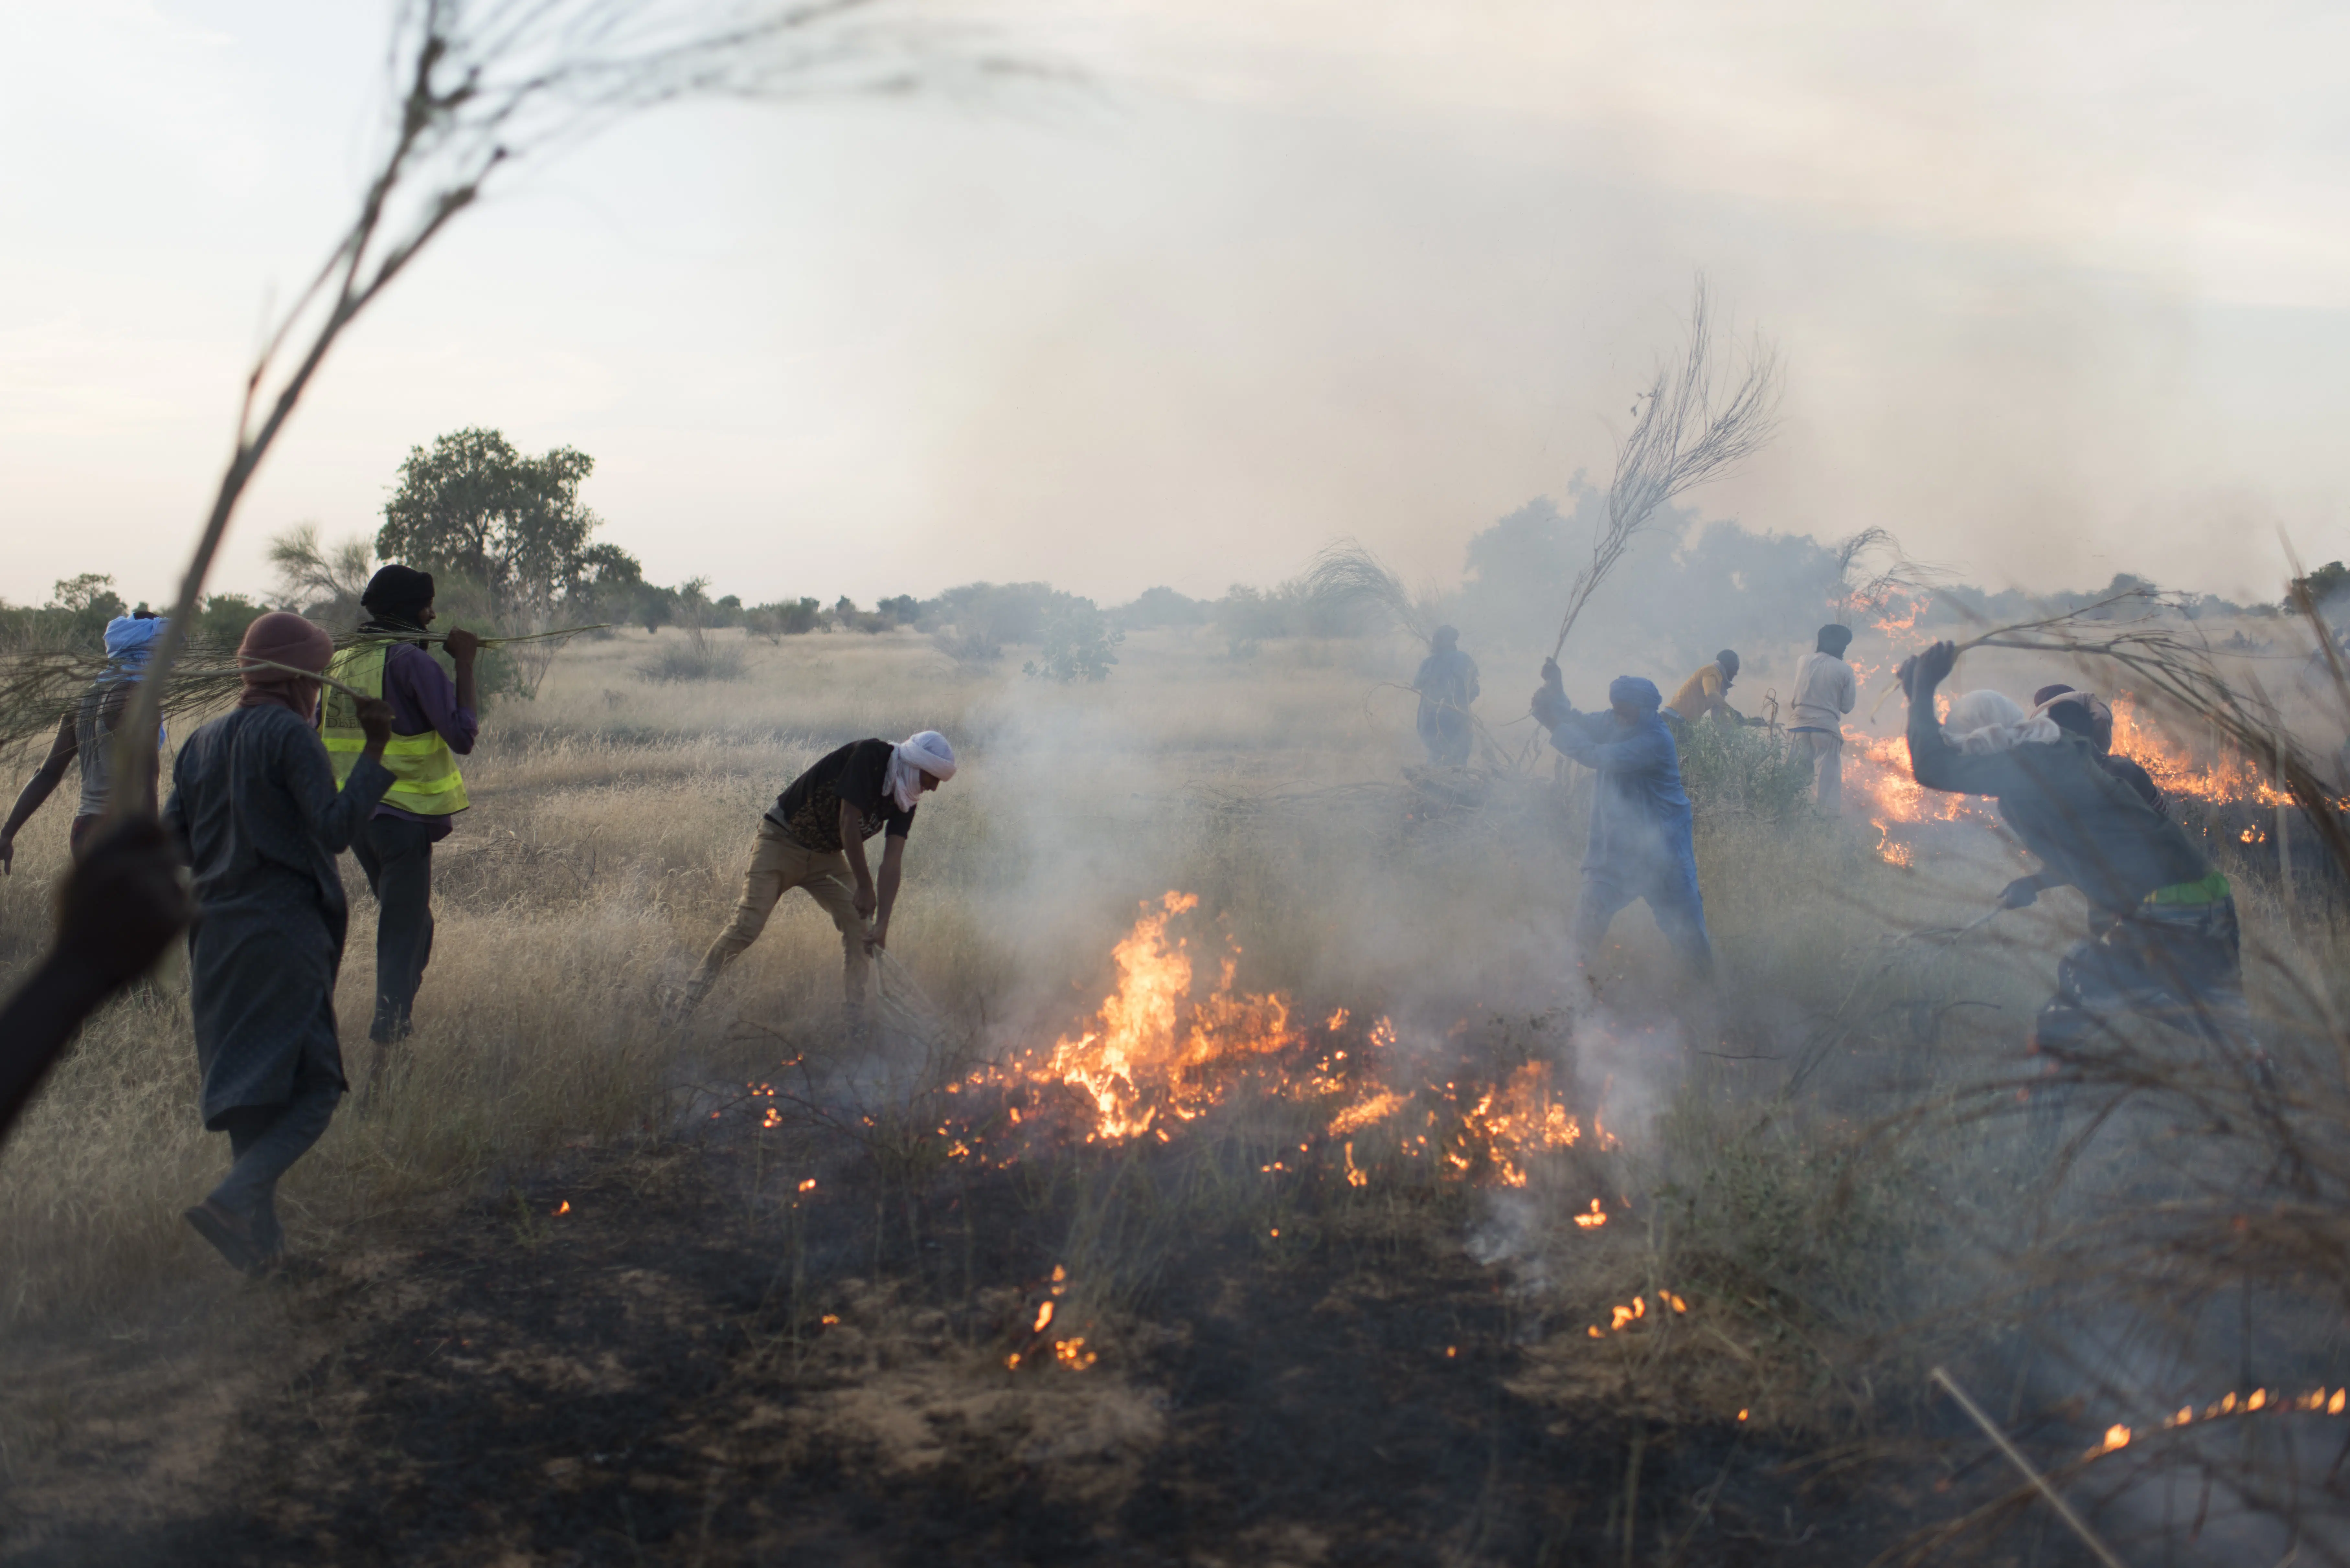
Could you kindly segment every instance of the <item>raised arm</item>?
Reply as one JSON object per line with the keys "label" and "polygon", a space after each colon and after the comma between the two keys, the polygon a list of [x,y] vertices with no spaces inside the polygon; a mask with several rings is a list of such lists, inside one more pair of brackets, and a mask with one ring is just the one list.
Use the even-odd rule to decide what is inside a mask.
{"label": "raised arm", "polygon": [[1970,755],[1950,744],[1934,709],[1937,688],[1953,669],[1958,652],[1954,644],[1946,640],[1934,643],[1908,664],[1909,698],[1906,732],[1915,781],[1923,788],[1996,796],[2031,784],[2013,752]]}
{"label": "raised arm", "polygon": [[39,808],[62,780],[66,767],[78,756],[78,736],[74,714],[70,712],[63,716],[48,753],[33,777],[26,783],[0,832],[0,875],[12,874],[15,836]]}

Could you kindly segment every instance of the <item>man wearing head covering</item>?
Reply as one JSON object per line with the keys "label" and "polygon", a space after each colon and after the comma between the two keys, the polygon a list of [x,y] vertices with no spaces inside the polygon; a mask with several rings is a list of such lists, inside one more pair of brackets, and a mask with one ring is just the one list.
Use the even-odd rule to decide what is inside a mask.
{"label": "man wearing head covering", "polygon": [[[678,1004],[681,1015],[701,1003],[724,968],[755,940],[782,895],[795,888],[806,888],[837,925],[844,952],[845,1017],[852,1032],[861,1032],[870,950],[885,947],[901,877],[904,847],[921,795],[955,775],[956,761],[947,740],[936,731],[922,731],[896,744],[875,737],[853,742],[820,758],[784,791],[758,825],[743,892],[730,923],[710,947]],[[877,834],[887,834],[877,888],[863,845]]]}
{"label": "man wearing head covering", "polygon": [[1834,623],[1819,628],[1814,650],[1799,660],[1794,678],[1789,732],[1792,742],[1814,762],[1816,805],[1831,815],[1840,811],[1843,738],[1841,729],[1842,717],[1853,711],[1858,690],[1854,671],[1843,657],[1854,635],[1850,628]]}
{"label": "man wearing head covering", "polygon": [[1740,657],[1734,650],[1723,649],[1711,661],[1698,669],[1684,681],[1671,701],[1664,705],[1663,711],[1671,716],[1670,722],[1687,724],[1711,714],[1724,723],[1740,724],[1752,722],[1738,713],[1727,701],[1727,695],[1741,668]]}
{"label": "man wearing head covering", "polygon": [[1977,753],[1956,745],[1935,717],[1935,690],[1955,666],[1957,649],[1944,640],[1907,661],[1899,673],[1910,697],[1907,732],[1915,780],[1925,788],[1996,797],[2002,819],[2045,869],[2011,883],[2002,897],[2007,908],[2028,906],[2046,888],[2071,885],[2088,901],[2090,931],[2059,964],[2057,992],[2041,1010],[2033,1031],[2036,1047],[2057,1052],[2085,1044],[2127,1015],[2155,1018],[2257,1056],[2242,989],[2237,917],[2229,883],[2189,836],[2104,767],[2091,735],[2059,723],[2055,737]]}
{"label": "man wearing head covering", "polygon": [[2088,737],[2105,769],[2137,793],[2158,815],[2168,816],[2167,794],[2144,766],[2131,758],[2112,753],[2115,723],[2112,709],[2095,695],[2078,691],[2069,684],[2059,683],[2042,687],[2033,696],[2035,713],[2053,726]]}
{"label": "man wearing head covering", "polygon": [[[452,681],[418,639],[433,619],[434,578],[428,573],[393,563],[377,571],[362,595],[361,641],[337,655],[331,672],[339,682],[369,697],[381,698],[392,709],[392,735],[383,757],[395,780],[351,846],[380,907],[376,952],[376,996],[369,1038],[381,1047],[404,1038],[411,1030],[413,1002],[432,950],[433,922],[430,904],[432,849],[469,804],[455,757],[471,753],[477,735],[476,634],[459,628],[449,632],[445,644],[456,673]],[[322,736],[340,774],[365,746],[349,696],[330,691],[322,714]],[[387,1056],[379,1050],[369,1073],[380,1082]]]}
{"label": "man wearing head covering", "polygon": [[[105,814],[112,785],[113,735],[155,643],[169,621],[142,609],[110,620],[104,632],[107,664],[71,710],[62,716],[47,756],[21,793],[0,832],[0,874],[11,873],[16,836],[62,781],[67,765],[78,761],[81,788],[77,812],[69,828],[69,850],[78,859],[87,836]],[[156,775],[149,781],[151,801],[155,788]]]}
{"label": "man wearing head covering", "polygon": [[1437,628],[1430,640],[1431,651],[1419,666],[1412,685],[1419,698],[1416,726],[1432,763],[1442,766],[1465,765],[1471,752],[1472,732],[1469,711],[1480,695],[1479,670],[1474,659],[1458,648],[1459,632],[1449,625]]}
{"label": "man wearing head covering", "polygon": [[1535,717],[1550,732],[1554,748],[1598,774],[1574,931],[1577,957],[1590,964],[1615,915],[1634,900],[1645,899],[1663,933],[1699,974],[1711,974],[1712,959],[1694,862],[1690,805],[1681,785],[1676,745],[1660,715],[1660,694],[1653,683],[1640,677],[1618,677],[1610,686],[1608,712],[1579,714],[1566,700],[1556,662],[1546,659],[1534,705]]}
{"label": "man wearing head covering", "polygon": [[257,1273],[275,1266],[285,1248],[273,1201],[277,1179],[322,1134],[345,1087],[333,1000],[348,915],[337,860],[394,780],[380,760],[390,733],[391,710],[380,701],[357,703],[354,717],[365,738],[340,781],[313,726],[320,680],[335,649],[328,631],[289,612],[271,612],[251,623],[238,649],[243,684],[237,708],[195,731],[179,753],[163,818],[192,867],[198,918],[190,943],[190,995],[206,1128],[229,1134],[234,1164],[227,1177],[184,1218],[235,1266]]}
{"label": "man wearing head covering", "polygon": [[2055,723],[2043,715],[2026,714],[2022,708],[2004,694],[1991,689],[1979,689],[1953,699],[1942,721],[1943,732],[1952,744],[1970,754],[1985,754],[2010,750],[2020,744],[2050,742],[2059,739],[2062,732]]}

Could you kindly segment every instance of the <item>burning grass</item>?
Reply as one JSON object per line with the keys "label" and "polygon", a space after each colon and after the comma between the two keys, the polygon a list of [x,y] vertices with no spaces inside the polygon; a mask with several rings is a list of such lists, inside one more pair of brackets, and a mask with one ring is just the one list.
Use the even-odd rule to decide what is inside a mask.
{"label": "burning grass", "polygon": [[[1076,1534],[1148,1514],[1170,1473],[1204,1500],[1245,1494],[1190,1467],[1222,1444],[1274,1474],[1317,1438],[1274,1414],[1291,1374],[1396,1452],[1419,1453],[1371,1395],[1403,1387],[1449,1439],[1420,1466],[1466,1517],[1488,1484],[1516,1511],[1464,1557],[1705,1548],[1727,1519],[1788,1536],[1754,1561],[1825,1561],[1778,1521],[1830,1507],[1762,1469],[1821,1453],[1823,1466],[2012,1520],[1924,1393],[1928,1365],[1988,1369],[2042,1458],[2115,1476],[2112,1509],[2132,1507],[2119,1468],[2239,1420],[2206,1353],[2152,1372],[2082,1354],[2074,1329],[2183,1277],[2219,1282],[2263,1248],[2259,1367],[2237,1385],[2280,1422],[2324,1423],[2305,1396],[2350,1380],[2288,1298],[2292,1267],[2331,1241],[2332,1146],[2295,1134],[2323,1177],[2248,1204],[2234,1173],[2269,1135],[2230,1085],[2138,1115],[2074,1099],[2049,1134],[2017,1050],[2071,918],[2054,897],[1958,942],[1887,942],[1912,927],[1958,927],[2014,871],[1994,829],[1959,820],[1905,867],[1885,864],[1878,830],[1817,823],[1764,736],[1723,734],[1720,766],[1698,765],[1700,867],[1727,983],[1710,996],[1680,985],[1645,916],[1627,914],[1592,978],[1560,967],[1583,808],[1535,781],[1428,826],[1392,781],[1410,737],[1351,727],[1362,690],[1399,671],[1353,644],[1237,677],[1213,649],[1156,634],[1129,643],[1116,682],[1047,692],[943,666],[913,639],[801,639],[725,695],[642,685],[634,635],[579,649],[534,706],[494,717],[470,778],[478,805],[441,857],[441,928],[409,1074],[383,1116],[343,1117],[287,1191],[297,1237],[343,1268],[390,1236],[437,1235],[453,1196],[494,1190],[500,1245],[550,1258],[629,1198],[543,1178],[619,1149],[698,1150],[722,1175],[696,1226],[747,1225],[762,1271],[713,1310],[745,1335],[723,1442],[738,1474],[780,1475],[832,1444],[856,1476],[920,1475],[969,1500],[1049,1497]],[[1,1261],[19,1334],[145,1331],[161,1288],[234,1300],[172,1219],[221,1157],[195,1127],[183,1005],[170,985],[103,1016],[0,1162]],[[839,737],[937,722],[972,760],[918,825],[890,972],[943,1028],[852,1053],[831,1032],[836,938],[814,909],[788,902],[689,1032],[661,1034],[653,1004],[724,917],[754,817],[783,781]],[[2339,933],[2305,902],[2293,918],[2265,886],[2246,890],[2245,913],[2263,1013],[2326,1042]],[[12,962],[32,950],[54,857],[28,835],[0,922]],[[1224,1404],[1283,1439],[1198,1427],[1173,1393],[1211,1374],[1265,1386]],[[580,1277],[590,1298],[623,1266],[687,1279],[661,1252],[704,1243],[664,1220]],[[567,1499],[627,1492],[628,1475],[553,1451]],[[343,1016],[363,1016],[372,909],[359,888]],[[1332,1466],[1403,1519],[1406,1472]],[[1289,1493],[1273,1511],[1343,1542],[1346,1525]],[[2296,1129],[2334,1104],[2311,1076],[2293,1085]],[[423,1325],[380,1324],[385,1358]],[[1846,1496],[1859,1521],[1890,1491]]]}

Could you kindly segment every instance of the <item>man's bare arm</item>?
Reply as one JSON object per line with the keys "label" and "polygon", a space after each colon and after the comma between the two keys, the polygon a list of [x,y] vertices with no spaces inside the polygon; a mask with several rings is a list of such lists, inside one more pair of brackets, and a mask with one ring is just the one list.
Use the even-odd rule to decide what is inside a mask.
{"label": "man's bare arm", "polygon": [[838,821],[839,837],[854,877],[853,905],[859,917],[869,920],[875,916],[877,897],[861,836],[862,813],[845,800],[841,805]]}
{"label": "man's bare arm", "polygon": [[14,841],[16,833],[47,799],[63,777],[66,767],[78,756],[78,743],[74,715],[68,714],[62,718],[49,753],[34,776],[26,784],[0,832],[0,875],[12,874]]}
{"label": "man's bare arm", "polygon": [[887,837],[879,877],[879,901],[878,911],[868,944],[874,948],[886,947],[888,933],[894,905],[900,885],[905,838],[895,835]]}

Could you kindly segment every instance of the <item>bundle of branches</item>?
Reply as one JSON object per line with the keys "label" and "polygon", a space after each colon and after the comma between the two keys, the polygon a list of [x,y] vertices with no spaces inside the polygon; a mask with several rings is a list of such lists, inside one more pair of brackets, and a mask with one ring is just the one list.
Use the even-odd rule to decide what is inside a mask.
{"label": "bundle of branches", "polygon": [[[0,659],[0,749],[47,736],[77,705],[93,682],[119,669],[102,655],[58,651],[18,653]],[[159,704],[159,717],[175,725],[221,710],[234,701],[242,684],[236,649],[229,645],[192,640],[182,651]],[[371,643],[415,641],[437,645],[446,642],[447,632],[430,632],[396,638],[378,633],[353,632],[336,637],[337,651]],[[602,627],[584,626],[525,635],[481,639],[484,648],[554,643]]]}
{"label": "bundle of branches", "polygon": [[1338,625],[1361,618],[1407,633],[1425,645],[1430,643],[1437,622],[1432,607],[1423,598],[1416,598],[1396,575],[1358,542],[1350,538],[1331,543],[1316,555],[1303,579],[1304,596],[1321,619]]}
{"label": "bundle of branches", "polygon": [[1591,559],[1575,577],[1553,654],[1556,658],[1580,613],[1636,537],[1650,524],[1657,509],[1689,489],[1722,476],[1766,443],[1776,429],[1783,382],[1776,348],[1758,336],[1749,344],[1733,382],[1725,390],[1717,369],[1709,295],[1702,275],[1697,280],[1688,343],[1678,360],[1659,362],[1648,388],[1635,403],[1636,424],[1617,448],[1608,496],[1607,523],[1594,541]]}
{"label": "bundle of branches", "polygon": [[[2134,589],[2057,616],[1995,628],[1960,645],[1960,652],[1981,647],[2056,655],[2086,670],[2117,673],[2141,704],[2182,734],[2208,729],[2251,758],[2272,766],[2282,785],[2310,821],[2325,850],[2345,874],[2350,874],[2350,826],[2345,826],[2343,805],[2273,703],[2254,681],[2242,691],[2220,670],[2213,651],[2189,621],[2154,618],[2158,611],[2178,607],[2176,597],[2149,589]],[[2331,658],[2336,689],[2350,714],[2350,683],[2335,653]],[[2134,612],[2137,618],[2115,623],[2116,615]]]}

